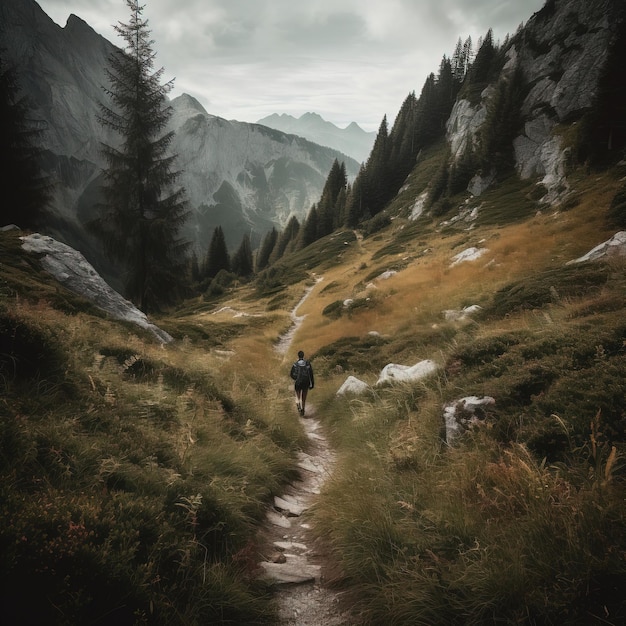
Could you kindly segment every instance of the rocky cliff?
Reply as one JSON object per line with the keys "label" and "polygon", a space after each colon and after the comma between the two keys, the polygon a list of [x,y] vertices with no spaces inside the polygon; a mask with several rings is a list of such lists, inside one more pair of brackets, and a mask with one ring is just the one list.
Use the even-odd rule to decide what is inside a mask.
{"label": "rocky cliff", "polygon": [[[575,123],[592,105],[613,32],[613,27],[621,4],[614,0],[551,0],[538,12],[532,16],[525,26],[511,41],[501,78],[507,76],[518,66],[522,71],[526,87],[526,95],[521,105],[523,129],[514,141],[515,163],[521,178],[539,178],[547,190],[544,200],[551,203],[562,199],[568,190],[566,177],[567,149],[562,136],[556,130],[559,125]],[[486,118],[490,101],[496,91],[491,84],[482,92],[480,104],[473,104],[466,99],[458,99],[447,124],[448,138],[454,159],[461,155],[468,140],[476,144],[479,131]],[[479,191],[482,184],[478,181],[475,189]]]}

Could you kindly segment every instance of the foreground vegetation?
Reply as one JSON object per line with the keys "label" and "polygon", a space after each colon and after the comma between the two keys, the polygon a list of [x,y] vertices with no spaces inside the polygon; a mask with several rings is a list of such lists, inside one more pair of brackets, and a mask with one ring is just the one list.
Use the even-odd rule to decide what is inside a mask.
{"label": "foreground vegetation", "polygon": [[0,319],[0,474],[1,601],[3,618],[14,624],[114,624],[274,623],[268,589],[254,580],[258,556],[253,540],[268,501],[293,474],[293,452],[302,445],[302,435],[283,407],[286,402],[274,384],[255,385],[255,402],[248,393],[253,377],[241,382],[219,365],[227,357],[222,340],[233,340],[245,325],[204,323],[195,329],[170,319],[165,325],[178,338],[173,345],[160,346],[134,327],[112,322],[37,270],[37,262],[20,252],[17,235],[3,235]]}
{"label": "foreground vegetation", "polygon": [[[626,348],[624,259],[572,265],[565,264],[613,234],[604,230],[604,213],[596,207],[608,205],[620,178],[617,173],[593,181],[579,178],[580,203],[568,211],[518,220],[513,213],[490,229],[486,213],[502,205],[494,199],[508,195],[504,186],[482,198],[483,226],[476,234],[440,225],[429,232],[427,253],[404,231],[416,227],[400,221],[362,246],[371,250],[372,267],[362,267],[362,274],[377,286],[368,290],[351,276],[337,276],[327,292],[330,300],[350,286],[355,299],[349,306],[318,303],[326,318],[316,371],[325,370],[323,400],[318,408],[341,460],[315,511],[316,527],[336,555],[335,584],[349,591],[360,611],[359,624],[622,624],[626,618],[623,590],[626,583],[626,544],[624,475]],[[423,359],[434,359],[440,370],[426,380],[379,388],[366,395],[337,397],[335,393],[348,372],[373,385],[386,362],[413,364]],[[467,396],[490,396],[496,401],[474,414],[466,413],[466,433],[450,445],[445,443],[443,409]],[[449,259],[463,248],[483,245],[490,251],[483,259],[452,268]],[[443,312],[475,304],[483,308],[477,316],[461,321],[448,321]],[[373,277],[392,265],[399,272],[384,282]],[[394,228],[397,236],[390,240],[383,233]]]}
{"label": "foreground vegetation", "polygon": [[[470,230],[431,218],[407,219],[409,208],[425,183],[417,172],[389,209],[394,216],[360,232],[338,231],[274,265],[254,283],[231,287],[211,299],[198,298],[154,321],[176,339],[162,347],[133,326],[112,322],[41,272],[36,260],[23,255],[17,235],[1,235],[0,361],[1,571],[3,612],[33,623],[276,623],[270,589],[254,578],[258,557],[255,538],[269,501],[294,474],[295,453],[307,444],[294,415],[286,367],[291,355],[277,355],[273,344],[289,326],[289,314],[307,287],[320,279],[297,313],[307,315],[294,340],[314,361],[317,385],[310,400],[338,454],[338,466],[311,515],[315,532],[328,544],[333,560],[328,569],[333,584],[346,590],[359,624],[620,624],[626,617],[621,591],[626,583],[626,552],[624,471],[626,348],[624,260],[566,265],[614,233],[604,219],[623,174],[619,168],[603,176],[574,178],[577,199],[559,212],[543,214],[520,180],[506,180],[481,198],[480,228]],[[446,443],[442,408],[470,395],[494,397],[452,446]],[[430,358],[440,366],[435,374],[418,382],[374,388],[381,368],[389,362],[411,365]],[[372,385],[372,391],[358,396],[335,396],[348,373]],[[452,257],[471,246],[489,249],[480,260],[451,267]],[[478,304],[479,315],[455,322],[442,312]]]}

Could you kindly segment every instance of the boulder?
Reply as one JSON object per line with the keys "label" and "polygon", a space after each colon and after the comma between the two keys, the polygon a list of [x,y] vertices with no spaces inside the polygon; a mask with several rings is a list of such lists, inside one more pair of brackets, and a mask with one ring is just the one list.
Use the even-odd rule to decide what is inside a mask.
{"label": "boulder", "polygon": [[446,440],[449,445],[470,426],[478,422],[477,410],[483,407],[495,404],[495,399],[489,396],[478,397],[476,396],[467,396],[445,405],[443,413],[444,417],[446,432]]}
{"label": "boulder", "polygon": [[349,394],[353,394],[357,395],[365,392],[369,390],[370,388],[368,384],[364,382],[353,376],[348,376],[345,382],[344,382],[336,393],[337,396],[340,396]]}
{"label": "boulder", "polygon": [[35,233],[21,238],[22,242],[22,248],[27,252],[39,255],[39,260],[45,270],[51,274],[69,290],[82,296],[116,319],[131,322],[149,331],[162,343],[168,343],[173,340],[170,335],[150,322],[145,314],[109,286],[82,254],[69,246],[50,237]]}
{"label": "boulder", "polygon": [[584,255],[576,259],[569,261],[567,265],[588,261],[592,261],[608,257],[617,256],[626,257],[626,231],[619,231],[610,239],[600,244]]}
{"label": "boulder", "polygon": [[461,263],[466,262],[472,261],[476,260],[488,252],[488,248],[481,248],[471,247],[459,253],[453,257],[450,267],[453,267]]}
{"label": "boulder", "polygon": [[401,365],[397,364],[389,364],[385,366],[381,372],[378,380],[376,386],[386,383],[401,382],[408,382],[420,380],[436,371],[438,367],[434,361],[430,360],[423,360],[412,366]]}

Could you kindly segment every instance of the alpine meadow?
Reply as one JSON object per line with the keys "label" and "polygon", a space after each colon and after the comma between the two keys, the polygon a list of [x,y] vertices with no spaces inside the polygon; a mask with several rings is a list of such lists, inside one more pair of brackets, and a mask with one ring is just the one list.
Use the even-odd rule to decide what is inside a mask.
{"label": "alpine meadow", "polygon": [[[250,147],[269,154],[241,163],[239,123],[209,117],[189,95],[170,101],[141,4],[128,0],[129,23],[119,26],[129,48],[120,51],[82,23],[54,30],[34,0],[0,0],[0,99],[4,187],[0,252],[0,614],[7,624],[440,626],[626,624],[626,86],[622,64],[626,47],[626,7],[617,0],[550,0],[515,33],[497,42],[489,29],[478,43],[462,36],[420,88],[400,102],[393,122],[382,119],[368,158],[359,166],[349,156],[258,124],[246,129]],[[82,122],[64,115],[53,97],[69,84],[59,59],[72,47],[57,43],[73,34],[86,45],[67,95],[81,87]],[[266,572],[293,564],[298,545],[288,530],[298,522],[312,575],[305,581],[280,583]],[[301,349],[316,373],[303,416],[297,413],[290,370]],[[309,495],[311,507],[293,507],[322,443],[330,462]],[[222,153],[207,140],[216,128],[232,139]],[[228,175],[209,164],[232,158]],[[101,80],[100,101],[90,89]]]}

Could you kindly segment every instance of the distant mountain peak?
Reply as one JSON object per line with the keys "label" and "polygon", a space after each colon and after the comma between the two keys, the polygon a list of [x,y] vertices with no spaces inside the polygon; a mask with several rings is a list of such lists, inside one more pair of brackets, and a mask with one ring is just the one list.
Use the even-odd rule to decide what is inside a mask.
{"label": "distant mountain peak", "polygon": [[188,109],[197,111],[199,113],[207,114],[206,110],[200,102],[194,97],[186,93],[184,93],[179,96],[173,99],[172,102],[177,104],[177,108],[181,109]]}
{"label": "distant mountain peak", "polygon": [[341,129],[331,122],[324,119],[320,114],[313,112],[306,112],[298,118],[286,113],[279,114],[275,113],[261,119],[256,123],[287,133],[297,135],[321,145],[328,146],[356,159],[360,162],[364,162],[368,157],[374,142],[376,133],[364,131],[355,121],[351,122],[345,129]]}

